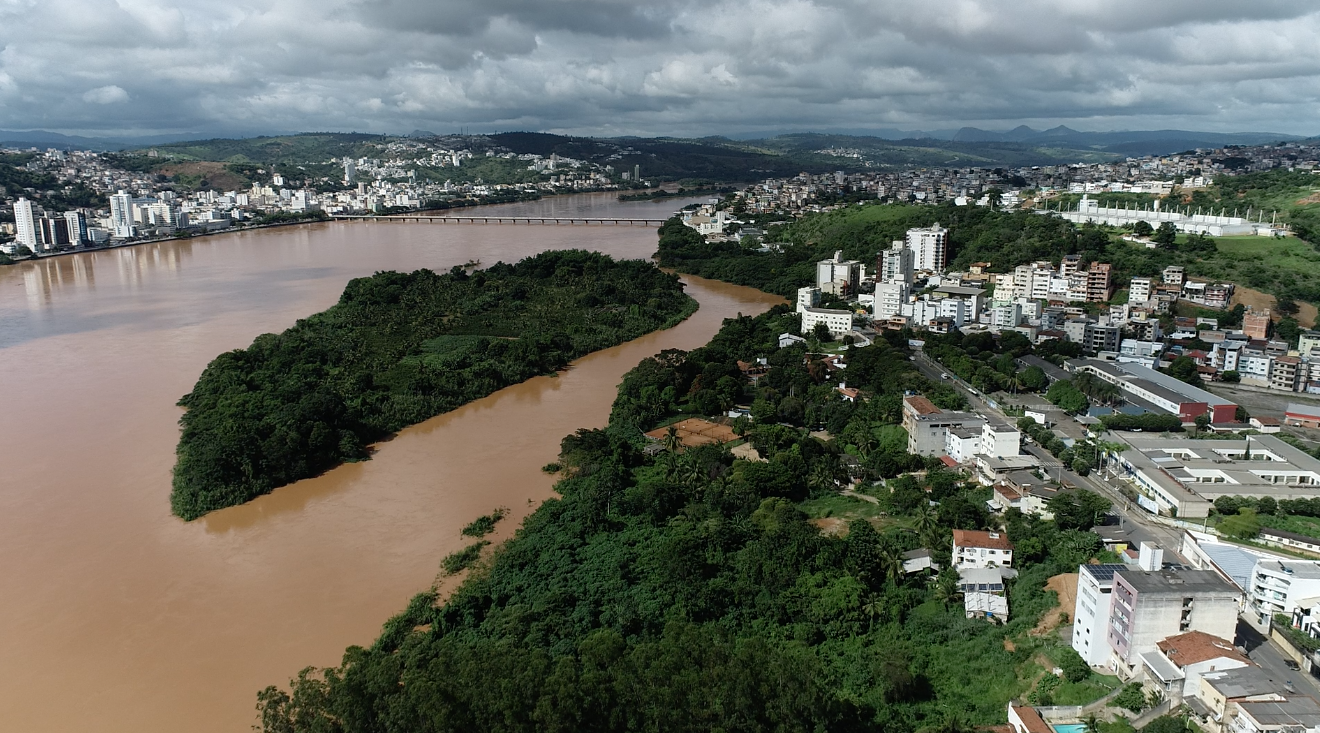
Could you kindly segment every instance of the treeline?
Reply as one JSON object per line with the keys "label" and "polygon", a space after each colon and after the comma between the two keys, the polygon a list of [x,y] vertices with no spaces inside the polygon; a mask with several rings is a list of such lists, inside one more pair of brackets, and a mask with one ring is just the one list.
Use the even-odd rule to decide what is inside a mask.
{"label": "treeline", "polygon": [[690,314],[696,305],[675,278],[642,261],[615,261],[603,255],[581,251],[548,252],[511,265],[501,263],[470,275],[458,267],[443,275],[424,269],[412,273],[384,272],[350,281],[337,305],[278,334],[260,335],[249,348],[219,355],[205,370],[192,391],[178,402],[185,408],[171,498],[173,512],[188,520],[242,502],[342,463],[368,457],[368,443],[527,378],[561,369],[572,359],[673,324]]}
{"label": "treeline", "polygon": [[[1022,640],[1057,599],[1043,588],[1048,577],[1091,559],[1100,548],[1097,536],[1010,511],[1004,521],[1021,575],[1007,588],[1014,616],[1005,626],[965,618],[953,570],[934,578],[902,572],[902,553],[926,542],[946,554],[951,529],[988,526],[983,497],[948,471],[893,480],[892,508],[905,516],[901,525],[854,521],[845,536],[823,535],[793,503],[813,491],[811,473],[848,455],[838,440],[824,442],[778,423],[756,423],[768,433],[751,436],[767,462],[737,460],[715,444],[649,456],[636,433],[709,388],[718,395],[732,359],[776,358],[785,378],[796,381],[800,349],[777,349],[771,340],[786,313],[731,320],[706,348],[648,359],[626,377],[607,429],[579,431],[562,442],[560,497],[544,503],[514,536],[442,604],[433,593],[418,595],[369,648],[350,648],[337,668],[303,671],[287,690],[270,686],[258,696],[262,727],[269,733],[350,733],[382,731],[743,731],[886,730],[894,733],[1002,723],[1005,702],[1028,692],[1031,676],[1018,673],[1040,654],[1039,644],[1005,644],[1009,636]],[[852,353],[849,379],[879,390],[870,403],[885,411],[903,379],[900,349],[881,343]]]}

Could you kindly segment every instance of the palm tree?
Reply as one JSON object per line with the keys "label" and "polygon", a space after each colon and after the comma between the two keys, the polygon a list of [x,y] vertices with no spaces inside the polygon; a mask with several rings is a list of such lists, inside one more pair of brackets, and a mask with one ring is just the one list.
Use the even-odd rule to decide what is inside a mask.
{"label": "palm tree", "polygon": [[914,514],[912,526],[915,531],[924,539],[938,528],[938,515],[934,507],[931,507],[928,502],[925,506],[918,508]]}
{"label": "palm tree", "polygon": [[880,574],[888,580],[896,582],[905,576],[903,552],[891,546],[885,546],[880,551],[878,557],[878,567]]}
{"label": "palm tree", "polygon": [[681,437],[678,434],[676,427],[672,425],[667,428],[663,442],[664,447],[666,451],[672,454],[679,452],[683,445]]}
{"label": "palm tree", "polygon": [[1100,733],[1100,722],[1096,715],[1092,714],[1083,719],[1082,722],[1085,733]]}
{"label": "palm tree", "polygon": [[957,600],[960,593],[959,581],[956,573],[941,573],[938,577],[934,590],[934,597],[943,604],[947,605]]}
{"label": "palm tree", "polygon": [[883,613],[885,609],[884,602],[885,598],[882,594],[874,593],[870,593],[865,597],[862,612],[868,616],[868,635],[871,633],[875,618]]}

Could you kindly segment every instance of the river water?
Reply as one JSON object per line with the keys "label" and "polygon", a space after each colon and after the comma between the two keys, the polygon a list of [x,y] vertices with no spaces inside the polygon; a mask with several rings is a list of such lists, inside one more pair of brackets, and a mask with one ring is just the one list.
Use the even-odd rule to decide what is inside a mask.
{"label": "river water", "polygon": [[[267,684],[284,683],[303,666],[337,664],[346,645],[370,643],[383,621],[436,581],[439,559],[465,544],[458,530],[475,517],[503,505],[512,510],[493,539],[506,539],[538,502],[552,495],[552,480],[539,469],[555,458],[560,438],[581,427],[604,426],[619,377],[641,359],[666,348],[692,348],[706,342],[725,317],[761,312],[779,300],[750,289],[686,278],[701,310],[680,326],[579,360],[563,375],[533,379],[411,428],[381,445],[373,461],[346,466],[188,524],[169,515],[168,497],[179,410],[175,405],[211,358],[333,304],[348,279],[384,269],[448,268],[472,259],[512,261],[545,249],[583,247],[622,257],[648,257],[655,249],[655,231],[646,227],[482,226],[370,222],[317,224],[94,252],[0,268],[0,731],[247,731],[255,721],[255,693]],[[597,194],[491,207],[507,215],[664,216],[680,203],[621,203]]]}

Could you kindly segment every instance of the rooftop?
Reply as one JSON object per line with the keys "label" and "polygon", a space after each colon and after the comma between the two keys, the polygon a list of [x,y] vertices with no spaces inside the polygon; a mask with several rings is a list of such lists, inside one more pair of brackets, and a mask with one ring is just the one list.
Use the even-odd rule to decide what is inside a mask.
{"label": "rooftop", "polygon": [[926,398],[922,396],[910,396],[904,398],[905,404],[918,415],[927,415],[940,412],[940,409]]}
{"label": "rooftop", "polygon": [[1120,571],[1126,570],[1127,566],[1123,564],[1088,564],[1081,566],[1081,570],[1103,584],[1112,583],[1115,574]]}
{"label": "rooftop", "polygon": [[1203,681],[1228,699],[1236,699],[1282,691],[1283,681],[1274,679],[1270,674],[1257,667],[1243,667],[1230,670],[1210,672],[1202,675]]}
{"label": "rooftop", "polygon": [[1192,631],[1180,635],[1169,637],[1157,643],[1158,647],[1170,661],[1179,667],[1183,667],[1216,658],[1230,658],[1248,664],[1252,663],[1247,657],[1237,651],[1230,641],[1199,631]]}
{"label": "rooftop", "polygon": [[1295,498],[1320,498],[1320,460],[1271,435],[1244,436],[1240,439],[1207,441],[1184,437],[1166,437],[1152,433],[1121,432],[1113,435],[1132,448],[1121,453],[1121,459],[1173,497],[1183,501],[1199,496],[1211,501],[1220,496],[1270,496],[1276,499]]}
{"label": "rooftop", "polygon": [[1124,583],[1140,594],[1160,594],[1221,593],[1237,597],[1240,591],[1211,570],[1170,570],[1146,571],[1125,569],[1116,573],[1116,578]]}
{"label": "rooftop", "polygon": [[1238,703],[1243,713],[1256,721],[1260,728],[1271,728],[1298,727],[1308,729],[1320,727],[1320,704],[1310,697],[1300,696],[1292,696],[1281,702],[1244,702]]}
{"label": "rooftop", "polygon": [[1292,415],[1311,416],[1320,419],[1320,406],[1316,406],[1299,403],[1289,403],[1286,408],[1285,415]]}
{"label": "rooftop", "polygon": [[1256,570],[1260,571],[1284,574],[1292,578],[1312,580],[1320,579],[1320,561],[1291,560],[1261,558],[1256,565]]}
{"label": "rooftop", "polygon": [[1004,533],[975,530],[966,530],[954,529],[953,534],[954,544],[960,547],[973,547],[1006,550],[1012,550],[1013,546]]}

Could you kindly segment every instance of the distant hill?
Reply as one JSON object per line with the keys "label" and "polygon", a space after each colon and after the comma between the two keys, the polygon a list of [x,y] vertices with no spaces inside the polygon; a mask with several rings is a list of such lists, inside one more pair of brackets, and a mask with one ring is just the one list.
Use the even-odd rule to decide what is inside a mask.
{"label": "distant hill", "polygon": [[0,130],[0,146],[55,148],[70,150],[114,151],[177,141],[193,139],[196,135],[184,134],[132,137],[111,139],[64,135],[60,133],[41,130],[18,131]]}
{"label": "distant hill", "polygon": [[371,145],[388,141],[388,136],[359,133],[302,133],[293,135],[232,139],[222,138],[181,142],[151,146],[159,156],[185,160],[237,163],[273,163],[280,162],[303,163],[324,163],[333,158],[358,157],[379,151]]}

